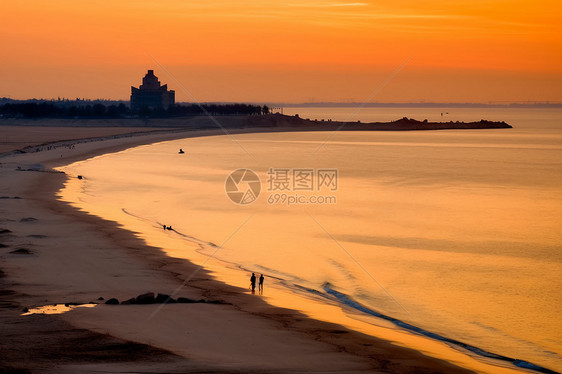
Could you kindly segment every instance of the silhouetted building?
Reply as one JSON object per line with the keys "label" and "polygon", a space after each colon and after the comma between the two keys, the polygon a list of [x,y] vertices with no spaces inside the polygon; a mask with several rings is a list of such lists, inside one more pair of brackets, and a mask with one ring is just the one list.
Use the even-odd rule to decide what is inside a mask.
{"label": "silhouetted building", "polygon": [[137,88],[133,86],[131,88],[131,110],[137,110],[145,107],[153,109],[158,108],[166,109],[171,105],[175,105],[175,90],[167,90],[167,84],[162,86],[152,70],[148,70],[147,74],[144,76],[142,85]]}

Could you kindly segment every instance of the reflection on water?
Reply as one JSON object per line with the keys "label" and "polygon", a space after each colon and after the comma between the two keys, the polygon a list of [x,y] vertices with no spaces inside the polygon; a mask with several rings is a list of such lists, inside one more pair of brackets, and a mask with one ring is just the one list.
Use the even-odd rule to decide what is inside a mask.
{"label": "reflection on water", "polygon": [[98,305],[93,303],[91,304],[83,304],[77,305],[65,304],[61,304],[47,305],[33,308],[29,308],[27,312],[21,315],[44,314],[60,314],[65,313],[73,309],[83,307],[94,307]]}
{"label": "reflection on water", "polygon": [[[515,129],[392,133],[380,132],[339,132],[320,151],[314,152],[329,133],[248,134],[235,136],[252,158],[227,137],[193,138],[141,147],[69,165],[66,171],[87,176],[84,181],[73,180],[61,194],[85,210],[120,223],[137,232],[152,245],[160,246],[174,256],[181,256],[206,266],[221,280],[247,289],[249,272],[266,274],[264,297],[273,304],[298,309],[315,317],[341,323],[358,330],[382,335],[379,327],[389,328],[389,323],[349,308],[325,292],[325,285],[371,310],[488,351],[522,359],[554,369],[562,369],[559,308],[562,303],[560,290],[562,254],[562,137],[560,113],[535,115],[531,110],[519,122],[508,121]],[[306,204],[289,206],[268,203],[267,179],[269,168],[339,169],[337,204]],[[243,206],[234,204],[226,197],[224,182],[231,171],[244,167],[255,171],[263,182],[261,195],[256,202]],[[166,224],[190,238],[161,228]],[[536,117],[542,121],[538,128],[530,119]],[[176,155],[179,148],[185,149],[185,155]]]}

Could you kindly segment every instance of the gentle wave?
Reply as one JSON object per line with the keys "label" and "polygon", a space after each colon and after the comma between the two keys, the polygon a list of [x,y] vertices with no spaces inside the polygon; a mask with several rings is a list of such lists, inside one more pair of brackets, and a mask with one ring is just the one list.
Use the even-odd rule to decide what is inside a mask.
{"label": "gentle wave", "polygon": [[552,370],[529,362],[524,360],[509,357],[493,353],[477,347],[454,339],[448,338],[438,334],[407,323],[393,317],[388,316],[373,310],[357,302],[348,296],[333,289],[331,283],[325,283],[323,286],[324,291],[333,296],[341,303],[358,311],[390,322],[403,329],[437,340],[465,349],[479,356],[498,360],[509,363],[521,368],[532,370],[542,373],[553,374],[561,374]]}

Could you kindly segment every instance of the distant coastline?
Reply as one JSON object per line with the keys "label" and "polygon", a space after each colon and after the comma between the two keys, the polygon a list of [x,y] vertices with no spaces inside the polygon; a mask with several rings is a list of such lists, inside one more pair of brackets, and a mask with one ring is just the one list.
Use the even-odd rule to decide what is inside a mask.
{"label": "distant coastline", "polygon": [[351,122],[346,122],[302,119],[297,116],[288,116],[277,113],[264,116],[249,117],[248,123],[257,127],[277,127],[301,129],[316,131],[413,131],[436,130],[459,129],[486,129],[513,128],[504,121],[493,121],[483,120],[476,122],[463,122],[459,121],[439,122],[430,122],[426,120],[421,121],[405,117],[394,121],[386,122],[368,122],[364,123],[359,121]]}
{"label": "distant coastline", "polygon": [[382,103],[371,103],[349,102],[345,103],[337,102],[322,102],[296,103],[264,103],[271,107],[298,107],[321,108],[334,108],[338,107],[349,108],[431,108],[562,108],[562,102],[540,102],[530,101],[528,102],[502,102],[480,103],[450,103],[430,102],[390,103],[392,102]]}
{"label": "distant coastline", "polygon": [[8,118],[0,119],[0,126],[38,126],[75,127],[139,127],[162,128],[183,130],[232,129],[267,129],[289,131],[416,131],[462,129],[489,129],[512,128],[508,123],[501,121],[494,121],[482,120],[475,122],[466,122],[458,121],[438,122],[422,121],[405,117],[394,121],[384,122],[346,122],[303,119],[297,115],[291,116],[276,113],[264,115],[238,116],[219,116],[215,117],[203,116],[170,117],[156,118],[80,118],[76,119],[62,118],[39,118],[35,119],[25,118]]}

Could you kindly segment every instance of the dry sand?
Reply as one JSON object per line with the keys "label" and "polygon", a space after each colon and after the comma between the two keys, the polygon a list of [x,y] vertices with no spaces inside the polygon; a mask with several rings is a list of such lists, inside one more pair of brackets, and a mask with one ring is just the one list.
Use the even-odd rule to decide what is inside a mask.
{"label": "dry sand", "polygon": [[[19,145],[36,145],[59,139],[75,139],[86,136],[110,136],[96,141],[59,143],[54,147],[45,146],[38,152],[0,156],[0,330],[0,372],[141,372],[162,373],[199,372],[318,372],[465,373],[470,371],[391,342],[345,329],[340,326],[310,319],[296,311],[272,307],[261,299],[248,295],[246,290],[227,285],[212,277],[203,269],[183,287],[184,280],[198,267],[186,260],[167,257],[160,248],[149,247],[133,233],[119,228],[118,224],[92,216],[57,200],[55,196],[67,177],[50,168],[103,153],[118,151],[132,146],[185,137],[221,134],[220,130],[191,131],[163,130],[151,134],[139,135],[139,129],[123,128],[88,129],[87,135],[81,129],[52,127],[47,131],[31,131],[29,127],[20,127]],[[43,314],[21,315],[23,308],[62,303],[104,303],[98,297],[124,300],[146,292],[172,293],[179,289],[177,296],[216,301],[221,304],[115,305],[100,305],[90,308],[77,308],[63,314],[49,315]],[[481,371],[496,372],[505,370],[466,358],[464,366]],[[114,134],[122,134],[135,131],[135,136],[114,138]]]}

